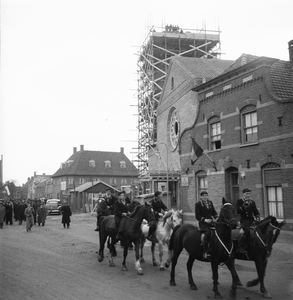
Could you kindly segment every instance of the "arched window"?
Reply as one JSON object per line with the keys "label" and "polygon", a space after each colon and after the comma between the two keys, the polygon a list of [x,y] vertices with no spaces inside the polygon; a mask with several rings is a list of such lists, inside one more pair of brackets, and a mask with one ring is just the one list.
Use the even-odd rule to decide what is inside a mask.
{"label": "arched window", "polygon": [[105,163],[105,168],[111,168],[111,161],[110,160],[106,160]]}
{"label": "arched window", "polygon": [[95,167],[95,161],[94,160],[90,160],[89,163],[89,167]]}
{"label": "arched window", "polygon": [[126,168],[126,164],[125,161],[120,161],[120,168]]}

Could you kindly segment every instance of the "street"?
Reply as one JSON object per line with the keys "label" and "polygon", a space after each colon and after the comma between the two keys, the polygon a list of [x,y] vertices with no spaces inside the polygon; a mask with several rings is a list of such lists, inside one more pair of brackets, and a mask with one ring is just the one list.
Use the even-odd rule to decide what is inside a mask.
{"label": "street", "polygon": [[[164,300],[193,299],[213,299],[210,263],[195,261],[193,268],[194,280],[198,287],[197,291],[190,290],[187,279],[187,273],[186,269],[187,255],[183,250],[176,268],[176,287],[169,286],[170,270],[160,271],[158,267],[153,267],[151,263],[150,243],[146,244],[144,251],[145,262],[142,266],[144,275],[138,275],[134,267],[134,252],[129,250],[127,260],[128,272],[121,271],[122,255],[122,249],[117,245],[118,256],[114,260],[116,267],[110,267],[107,258],[107,249],[105,249],[105,260],[100,264],[97,259],[98,243],[98,233],[94,231],[96,219],[89,214],[73,214],[70,229],[64,229],[61,223],[61,216],[48,216],[45,227],[34,225],[31,232],[26,232],[25,224],[20,225],[16,222],[12,225],[5,225],[0,232],[0,300],[15,300],[40,299],[45,300],[58,299],[62,300],[101,299],[121,300],[148,299]],[[293,293],[293,235],[282,231],[269,260],[265,283],[274,300],[283,300],[292,299]],[[237,289],[237,299],[264,299],[259,292],[259,286],[252,288],[245,287],[247,281],[256,278],[256,271],[253,262],[236,261],[236,268],[244,287]],[[225,266],[219,266],[219,290],[224,299],[229,299],[229,291],[231,284],[231,275]],[[163,260],[166,261],[167,253],[165,248]],[[158,251],[155,259],[159,260]]]}

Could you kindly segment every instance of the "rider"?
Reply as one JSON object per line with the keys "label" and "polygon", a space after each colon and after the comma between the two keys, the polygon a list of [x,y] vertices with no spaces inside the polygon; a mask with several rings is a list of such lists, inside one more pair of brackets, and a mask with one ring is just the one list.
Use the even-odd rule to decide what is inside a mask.
{"label": "rider", "polygon": [[195,216],[196,218],[199,222],[199,230],[204,234],[203,247],[203,260],[207,260],[210,255],[208,252],[208,245],[210,238],[211,234],[211,230],[213,218],[217,219],[218,215],[214,207],[213,202],[208,199],[208,192],[203,190],[200,194],[200,201],[195,204]]}
{"label": "rider", "polygon": [[[153,209],[156,221],[156,223],[157,223],[160,216],[162,216],[162,209],[164,212],[167,211],[167,207],[166,206],[161,199],[161,193],[160,191],[156,191],[154,195],[154,197],[150,202],[152,209]],[[153,227],[153,226],[149,228],[149,233],[148,237],[150,238],[153,233],[156,229],[156,227]]]}
{"label": "rider", "polygon": [[119,227],[122,217],[124,217],[128,215],[129,214],[127,204],[125,200],[125,191],[120,191],[118,194],[119,198],[115,201],[114,206],[115,225],[116,235],[116,241],[121,240],[121,238],[119,234]]}
{"label": "rider", "polygon": [[114,203],[116,202],[117,198],[112,194],[113,190],[109,188],[107,188],[105,198],[108,208],[109,208],[110,214],[113,214],[114,212]]}
{"label": "rider", "polygon": [[236,206],[236,210],[239,215],[240,213],[240,220],[241,226],[243,229],[244,233],[241,237],[238,243],[238,247],[237,251],[242,254],[247,254],[246,247],[246,240],[249,236],[250,229],[250,225],[254,222],[254,218],[258,221],[260,221],[260,214],[256,206],[256,202],[251,199],[250,198],[250,194],[251,190],[247,188],[243,189],[243,196],[242,198],[237,200]]}
{"label": "rider", "polygon": [[97,213],[97,229],[96,227],[95,231],[99,231],[99,227],[100,219],[102,216],[105,216],[109,215],[109,207],[108,209],[107,203],[103,195],[104,194],[100,192],[99,194],[99,198],[97,203],[94,209]]}

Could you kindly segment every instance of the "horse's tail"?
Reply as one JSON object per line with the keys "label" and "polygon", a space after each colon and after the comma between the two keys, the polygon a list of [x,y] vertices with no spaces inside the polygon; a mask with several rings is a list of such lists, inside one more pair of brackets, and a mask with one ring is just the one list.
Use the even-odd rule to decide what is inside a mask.
{"label": "horse's tail", "polygon": [[169,243],[168,247],[169,251],[173,251],[174,247],[174,237],[176,232],[181,226],[182,225],[177,225],[173,230]]}

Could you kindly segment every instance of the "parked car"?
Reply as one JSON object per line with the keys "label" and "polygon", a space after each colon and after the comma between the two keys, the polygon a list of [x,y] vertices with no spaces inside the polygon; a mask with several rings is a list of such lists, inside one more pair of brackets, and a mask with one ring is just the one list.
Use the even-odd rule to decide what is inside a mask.
{"label": "parked car", "polygon": [[46,207],[48,214],[51,214],[56,213],[60,215],[61,213],[60,209],[61,205],[61,201],[58,199],[48,199],[46,203]]}

